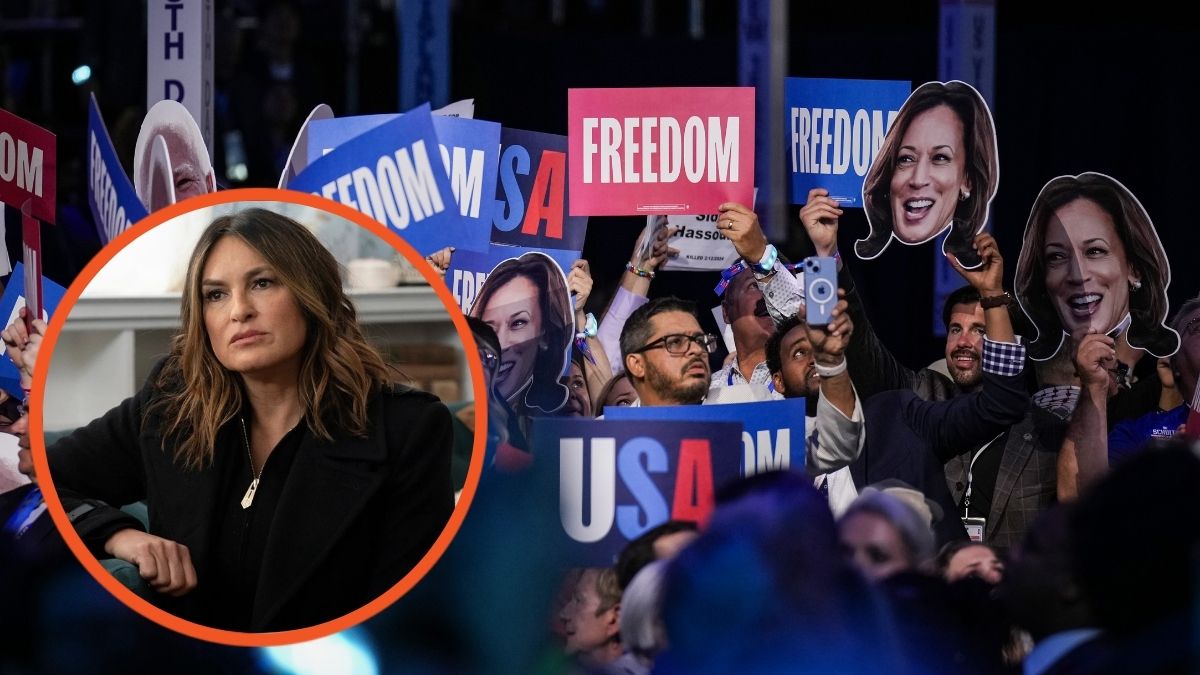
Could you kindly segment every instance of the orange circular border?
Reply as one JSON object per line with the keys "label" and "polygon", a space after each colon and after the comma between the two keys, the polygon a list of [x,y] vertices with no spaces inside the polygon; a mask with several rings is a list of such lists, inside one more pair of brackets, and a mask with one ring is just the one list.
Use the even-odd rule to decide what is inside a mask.
{"label": "orange circular border", "polygon": [[331,213],[357,224],[388,242],[420,272],[443,303],[463,345],[472,380],[475,401],[487,401],[484,380],[476,344],[464,316],[446,286],[420,254],[388,227],[344,205],[307,193],[269,188],[232,189],[196,197],[157,211],[126,230],[96,254],[67,289],[50,322],[35,369],[30,404],[31,438],[35,467],[50,515],[64,540],[87,571],[114,596],[147,619],[189,637],[232,646],[276,646],[318,639],[351,627],[369,619],[403,596],[435,565],[457,533],[474,498],[482,470],[487,424],[487,404],[476,408],[476,429],[466,482],[450,518],[438,538],[413,569],[387,591],[352,612],[323,623],[304,628],[277,632],[249,633],[213,628],[181,619],[142,599],[112,576],[87,549],[63,509],[50,475],[43,430],[43,401],[49,369],[57,339],[70,312],[81,293],[105,264],[137,237],[175,217],[205,207],[247,201],[292,203]]}

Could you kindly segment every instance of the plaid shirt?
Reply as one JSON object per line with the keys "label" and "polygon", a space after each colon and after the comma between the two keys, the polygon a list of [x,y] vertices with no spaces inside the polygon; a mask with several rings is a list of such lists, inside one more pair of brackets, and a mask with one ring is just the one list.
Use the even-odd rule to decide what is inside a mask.
{"label": "plaid shirt", "polygon": [[1025,347],[1020,343],[1021,338],[1017,336],[1017,343],[1011,343],[994,341],[985,336],[983,341],[982,358],[982,371],[996,375],[1014,377],[1020,375],[1023,369],[1026,353]]}

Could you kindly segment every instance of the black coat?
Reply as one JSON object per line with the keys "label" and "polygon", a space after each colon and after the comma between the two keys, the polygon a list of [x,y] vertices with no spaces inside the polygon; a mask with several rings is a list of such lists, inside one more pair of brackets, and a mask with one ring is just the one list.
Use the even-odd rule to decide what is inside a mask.
{"label": "black coat", "polygon": [[944,401],[925,401],[910,389],[886,391],[875,395],[865,401],[866,443],[862,454],[850,467],[855,484],[860,491],[868,485],[889,478],[899,479],[918,489],[942,507],[943,519],[933,526],[939,543],[966,537],[956,503],[947,486],[943,464],[959,454],[962,448],[976,447],[1022,420],[1029,400],[1018,376],[1001,376],[984,372],[983,386],[979,390]]}
{"label": "black coat", "polygon": [[[251,631],[272,631],[303,627],[330,620],[364,605],[400,580],[427,552],[446,524],[454,507],[450,473],[452,432],[450,412],[433,395],[409,389],[393,389],[377,395],[369,402],[370,433],[365,440],[336,434],[332,443],[304,434],[277,506],[263,555],[254,602]],[[221,487],[216,469],[186,470],[161,448],[163,421],[155,411],[142,424],[147,405],[156,395],[157,368],[142,391],[47,449],[54,484],[117,506],[145,499],[149,509],[150,533],[187,546],[197,573],[198,588],[179,599],[157,595],[158,604],[175,615],[206,624],[203,598],[206,573],[212,558],[212,524]],[[243,448],[237,420],[220,430],[216,449]],[[96,553],[104,541],[93,537],[88,546]],[[77,523],[86,542],[89,534]]]}

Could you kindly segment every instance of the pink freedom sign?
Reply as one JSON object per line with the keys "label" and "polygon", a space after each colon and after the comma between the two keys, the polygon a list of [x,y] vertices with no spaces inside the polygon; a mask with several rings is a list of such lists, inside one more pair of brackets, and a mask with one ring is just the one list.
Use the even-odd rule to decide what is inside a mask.
{"label": "pink freedom sign", "polygon": [[569,215],[704,214],[715,212],[721,203],[733,201],[748,205],[753,202],[754,168],[754,89],[750,87],[718,87],[710,88],[624,88],[568,90]]}
{"label": "pink freedom sign", "polygon": [[31,216],[53,224],[56,218],[56,136],[49,131],[7,111],[0,109],[0,202],[18,209],[23,208],[28,200]]}

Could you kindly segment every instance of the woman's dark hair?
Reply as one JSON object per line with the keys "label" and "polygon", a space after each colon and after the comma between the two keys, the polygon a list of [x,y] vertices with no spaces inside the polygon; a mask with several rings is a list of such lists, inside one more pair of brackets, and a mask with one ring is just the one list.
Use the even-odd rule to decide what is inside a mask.
{"label": "woman's dark hair", "polygon": [[547,349],[535,359],[532,380],[524,396],[524,407],[543,413],[552,413],[564,405],[568,396],[568,388],[559,381],[567,363],[567,351],[574,336],[573,312],[562,270],[552,258],[540,252],[527,252],[519,257],[505,260],[495,267],[488,276],[469,313],[473,317],[481,317],[491,298],[499,288],[518,277],[526,277],[538,290],[538,304],[542,318],[542,335]]}
{"label": "woman's dark hair", "polygon": [[1129,290],[1130,325],[1127,335],[1130,346],[1145,349],[1157,357],[1167,357],[1179,348],[1179,335],[1164,325],[1168,310],[1166,290],[1170,281],[1169,262],[1149,216],[1137,198],[1118,181],[1104,174],[1088,172],[1074,176],[1061,176],[1053,179],[1044,186],[1035,200],[1026,228],[1015,275],[1016,294],[1022,308],[1036,328],[1037,336],[1027,344],[1029,356],[1035,360],[1047,360],[1057,353],[1065,337],[1060,317],[1045,285],[1045,238],[1050,221],[1059,208],[1080,198],[1090,200],[1109,214],[1125,251],[1129,266],[1141,282],[1140,288]]}
{"label": "woman's dark hair", "polygon": [[856,242],[855,251],[860,259],[871,259],[879,256],[892,240],[894,226],[889,197],[890,185],[903,137],[912,121],[923,112],[944,105],[956,113],[963,125],[966,163],[965,174],[972,188],[969,197],[957,202],[952,226],[943,243],[943,251],[954,254],[966,267],[978,266],[979,259],[973,248],[974,238],[986,222],[991,201],[997,190],[999,178],[998,155],[992,117],[985,101],[973,87],[960,81],[929,82],[916,89],[901,108],[864,180],[863,189],[863,203],[870,230],[867,237]]}

